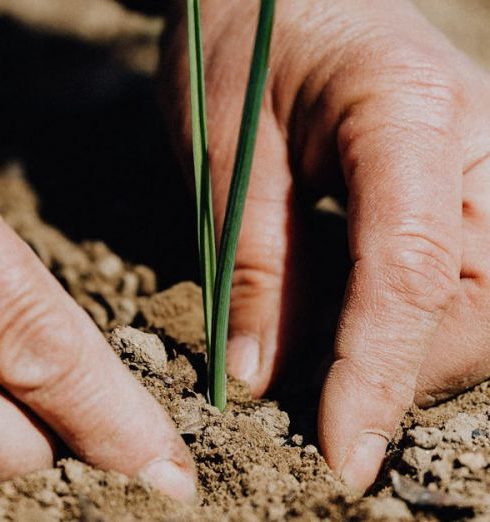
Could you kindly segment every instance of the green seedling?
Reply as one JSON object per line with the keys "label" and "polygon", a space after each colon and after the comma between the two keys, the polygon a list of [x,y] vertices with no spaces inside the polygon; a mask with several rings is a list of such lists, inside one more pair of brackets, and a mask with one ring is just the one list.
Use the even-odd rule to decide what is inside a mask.
{"label": "green seedling", "polygon": [[204,313],[205,317],[205,329],[207,349],[210,353],[211,339],[213,298],[216,270],[216,252],[210,175],[208,156],[208,145],[206,115],[206,102],[204,78],[203,52],[200,15],[200,0],[187,0],[188,40],[190,74],[193,156],[197,217],[197,231]]}
{"label": "green seedling", "polygon": [[233,172],[229,191],[217,265],[213,222],[212,197],[208,155],[203,58],[199,0],[187,0],[193,145],[197,209],[199,256],[203,290],[203,298],[209,371],[209,397],[212,404],[223,410],[226,405],[226,351],[232,278],[239,236],[252,165],[261,108],[263,101],[268,70],[268,60],[272,33],[275,4],[275,0],[261,0],[253,54],[243,111]]}

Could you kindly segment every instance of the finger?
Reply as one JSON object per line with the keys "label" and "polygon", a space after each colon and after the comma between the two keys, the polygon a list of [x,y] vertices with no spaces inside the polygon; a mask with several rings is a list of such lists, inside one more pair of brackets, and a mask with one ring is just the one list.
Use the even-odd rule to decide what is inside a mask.
{"label": "finger", "polygon": [[386,447],[404,412],[412,403],[419,370],[439,324],[458,288],[461,259],[461,197],[462,151],[457,133],[460,100],[438,75],[432,78],[430,69],[413,70],[392,87],[393,94],[369,95],[348,106],[339,128],[338,138],[349,195],[349,239],[353,264],[336,341],[336,359],[326,379],[320,405],[319,434],[324,453],[331,466],[352,487],[363,492],[374,480],[382,461]]}
{"label": "finger", "polygon": [[418,377],[415,398],[415,403],[422,407],[432,406],[446,399],[487,379],[490,374],[490,357],[488,351],[489,333],[489,322],[488,311],[490,307],[490,299],[482,293],[483,287],[488,292],[488,283],[473,281],[468,284],[463,284],[459,295],[444,318],[437,332],[433,343]]}
{"label": "finger", "polygon": [[5,480],[37,470],[51,468],[53,464],[53,443],[52,438],[36,419],[6,394],[0,391],[0,481]]}
{"label": "finger", "polygon": [[[289,301],[295,300],[289,294],[293,292],[295,271],[292,265],[291,244],[295,236],[294,205],[291,193],[292,183],[288,165],[286,146],[272,116],[268,115],[263,118],[259,133],[256,152],[240,237],[233,276],[231,299],[228,348],[227,355],[229,372],[236,377],[248,382],[254,395],[259,396],[268,388],[278,369],[284,353],[285,323],[288,312],[283,306],[282,296],[287,292]],[[216,156],[211,165],[215,192],[215,212],[218,235],[223,221],[232,164],[221,156]]]}
{"label": "finger", "polygon": [[[429,406],[446,399],[455,394],[486,379],[490,374],[489,334],[490,330],[490,261],[488,254],[490,247],[490,238],[488,232],[490,228],[490,164],[489,147],[486,143],[479,153],[469,159],[465,169],[463,195],[463,253],[460,290],[458,296],[445,316],[438,330],[433,344],[419,375],[416,396],[416,403],[422,406]],[[478,142],[478,137],[471,140],[472,145]],[[478,121],[476,116],[471,123]]]}
{"label": "finger", "polygon": [[59,434],[72,449],[88,462],[103,469],[113,469],[131,476],[142,475],[165,493],[186,501],[195,496],[194,469],[189,453],[165,412],[129,373],[109,347],[93,323],[46,270],[32,252],[3,221],[0,227],[0,353],[0,383],[15,397],[30,408]]}

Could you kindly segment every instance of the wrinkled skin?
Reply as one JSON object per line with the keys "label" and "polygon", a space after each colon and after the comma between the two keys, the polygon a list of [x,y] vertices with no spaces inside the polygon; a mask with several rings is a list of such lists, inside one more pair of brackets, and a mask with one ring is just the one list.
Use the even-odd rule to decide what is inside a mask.
{"label": "wrinkled skin", "polygon": [[72,299],[42,264],[32,251],[4,222],[0,220],[0,388],[0,481],[28,472],[51,467],[55,456],[55,432],[84,460],[103,469],[114,469],[131,476],[141,476],[163,491],[183,501],[195,500],[195,474],[191,456],[169,418],[158,404],[131,375],[114,353],[88,316]]}
{"label": "wrinkled skin", "polygon": [[132,376],[114,353],[89,317],[64,290],[27,245],[0,219],[0,360],[0,481],[37,470],[52,467],[56,452],[56,440],[59,436],[85,461],[103,469],[113,469],[133,477],[138,475],[163,492],[183,501],[194,501],[196,497],[195,472],[190,453],[167,415],[160,406]]}
{"label": "wrinkled skin", "polygon": [[[302,240],[301,214],[290,195],[302,190],[325,194],[344,181],[348,195],[347,215],[349,243],[352,266],[335,342],[335,360],[324,382],[318,417],[319,440],[328,463],[352,488],[363,492],[376,478],[388,442],[407,408],[414,402],[428,406],[486,378],[490,373],[490,77],[449,44],[409,3],[401,0],[342,0],[279,0],[269,78],[233,282],[229,350],[229,372],[249,382],[256,397],[262,395],[279,375],[293,321],[282,321],[285,312],[292,318],[304,305],[294,292],[304,275],[291,264],[291,247]],[[211,162],[217,232],[222,224],[259,2],[236,0],[203,0],[203,13]],[[190,122],[184,17],[175,9],[165,48],[166,89],[163,99],[179,155],[188,169],[191,159]],[[328,276],[318,267],[318,280]]]}

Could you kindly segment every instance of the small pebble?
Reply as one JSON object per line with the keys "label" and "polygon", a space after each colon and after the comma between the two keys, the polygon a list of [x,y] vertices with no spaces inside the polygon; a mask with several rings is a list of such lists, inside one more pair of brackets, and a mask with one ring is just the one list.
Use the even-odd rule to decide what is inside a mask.
{"label": "small pebble", "polygon": [[258,422],[269,435],[275,438],[287,437],[290,423],[288,415],[286,413],[274,408],[267,406],[262,406],[251,414],[250,418]]}
{"label": "small pebble", "polygon": [[33,496],[41,505],[48,506],[56,506],[61,503],[61,501],[56,493],[52,491],[45,489],[46,490],[36,491]]}
{"label": "small pebble", "polygon": [[452,459],[444,459],[440,460],[437,460],[431,463],[430,470],[434,476],[440,478],[444,482],[449,481],[451,478],[453,468],[453,464]]}
{"label": "small pebble", "polygon": [[137,306],[134,300],[129,297],[107,297],[106,299],[113,313],[115,319],[112,323],[113,327],[115,322],[118,325],[127,325],[131,324],[138,310]]}
{"label": "small pebble", "polygon": [[303,436],[299,434],[295,434],[291,437],[291,441],[294,445],[298,446],[302,446],[303,442]]}
{"label": "small pebble", "polygon": [[393,497],[377,498],[370,497],[363,502],[367,509],[367,514],[370,520],[387,520],[409,521],[413,520],[413,516],[405,503],[401,500]]}
{"label": "small pebble", "polygon": [[144,265],[137,265],[132,269],[138,278],[139,282],[139,288],[140,294],[145,295],[151,295],[157,292],[157,282],[155,273],[148,267]]}
{"label": "small pebble", "polygon": [[424,449],[417,446],[413,446],[406,449],[403,453],[403,461],[411,467],[418,471],[423,472],[429,467],[433,453],[433,451]]}
{"label": "small pebble", "polygon": [[114,254],[110,254],[101,258],[96,261],[95,266],[99,274],[103,277],[109,280],[114,280],[121,276],[124,270],[124,265],[122,261],[119,257]]}
{"label": "small pebble", "polygon": [[474,473],[486,467],[489,463],[482,453],[478,452],[465,452],[458,456],[457,460],[464,466]]}
{"label": "small pebble", "polygon": [[176,424],[178,429],[181,434],[194,434],[200,431],[204,428],[204,423],[200,408],[200,403],[194,399],[182,399],[179,403],[178,411],[174,414],[173,419]]}
{"label": "small pebble", "polygon": [[82,483],[85,479],[85,471],[86,469],[82,463],[75,460],[69,459],[63,463],[63,467],[64,473],[70,483],[74,484],[78,484]]}
{"label": "small pebble", "polygon": [[124,296],[133,297],[137,295],[139,283],[138,277],[135,273],[131,272],[126,272],[121,279],[121,292]]}
{"label": "small pebble", "polygon": [[143,332],[128,326],[123,327],[119,327],[112,331],[108,339],[111,345],[117,353],[130,362],[131,365],[145,371],[149,371],[154,374],[160,376],[165,375],[167,364],[167,354],[163,343],[157,335]]}
{"label": "small pebble", "polygon": [[415,445],[425,449],[432,449],[436,447],[442,440],[443,435],[441,430],[437,428],[425,428],[418,426],[413,429],[408,431],[408,435],[410,436],[413,441]]}
{"label": "small pebble", "polygon": [[308,454],[314,454],[318,453],[318,449],[313,445],[309,444],[308,445],[304,447],[303,451]]}
{"label": "small pebble", "polygon": [[0,491],[4,496],[9,497],[15,497],[18,493],[17,488],[10,482],[4,482],[0,487]]}
{"label": "small pebble", "polygon": [[210,447],[218,447],[225,446],[230,438],[230,434],[217,426],[209,426],[204,429],[204,433],[206,440]]}
{"label": "small pebble", "polygon": [[221,415],[221,411],[218,408],[207,403],[203,406],[203,409],[207,411],[211,416],[219,416]]}
{"label": "small pebble", "polygon": [[475,415],[471,415],[464,413],[460,413],[446,422],[443,437],[445,441],[459,443],[467,445],[471,445],[473,441],[472,433],[478,429],[481,421],[479,417]]}

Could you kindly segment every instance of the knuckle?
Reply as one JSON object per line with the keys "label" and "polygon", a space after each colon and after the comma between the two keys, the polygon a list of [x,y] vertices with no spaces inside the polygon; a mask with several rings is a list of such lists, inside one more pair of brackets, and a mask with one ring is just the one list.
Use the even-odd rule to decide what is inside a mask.
{"label": "knuckle", "polygon": [[426,77],[414,81],[414,85],[418,90],[418,94],[431,101],[432,105],[435,101],[435,103],[445,108],[451,114],[454,110],[459,108],[463,105],[465,97],[465,91],[463,85],[460,80],[455,77],[452,72],[444,71],[439,70],[432,70],[426,73]]}
{"label": "knuckle", "polygon": [[64,298],[58,286],[53,285],[49,275],[29,248],[14,235],[13,231],[3,227],[0,220],[1,247],[0,252],[0,329],[0,383],[11,391],[16,390],[30,390],[46,386],[59,379],[75,365],[79,352],[73,348],[73,340],[79,338],[74,326],[70,307],[75,305],[67,299],[64,307],[60,298]]}
{"label": "knuckle", "polygon": [[416,385],[412,363],[407,360],[392,357],[392,354],[386,353],[386,356],[356,358],[350,357],[340,358],[333,363],[331,372],[337,372],[350,380],[354,389],[361,390],[373,399],[381,403],[394,405],[400,410],[404,410],[412,405]]}
{"label": "knuckle", "polygon": [[[463,82],[447,64],[417,51],[401,49],[396,46],[382,60],[359,69],[361,77],[355,81],[350,77],[337,80],[340,86],[333,91],[340,91],[342,111],[339,117],[337,137],[339,148],[343,156],[365,150],[366,141],[378,136],[384,137],[392,135],[399,147],[400,141],[413,141],[413,137],[423,134],[426,138],[420,146],[430,142],[431,136],[435,139],[446,138],[458,132],[466,103],[466,90]],[[352,92],[351,84],[362,85]]]}
{"label": "knuckle", "polygon": [[[430,65],[425,67],[421,67],[422,71],[419,77],[412,80],[416,94],[432,107],[439,107],[443,109],[445,114],[453,118],[459,115],[466,102],[466,89],[464,84],[460,78],[458,78],[449,66],[436,66]],[[410,84],[407,79],[408,86]]]}
{"label": "knuckle", "polygon": [[459,268],[450,253],[443,247],[436,242],[421,235],[419,236],[410,236],[406,242],[398,237],[397,246],[391,249],[384,255],[382,260],[384,267],[385,277],[389,290],[402,300],[419,309],[432,313],[446,310],[459,291]]}
{"label": "knuckle", "polygon": [[232,282],[232,300],[245,300],[257,297],[265,293],[278,291],[281,283],[279,274],[267,267],[253,267],[246,265],[238,265],[235,269]]}
{"label": "knuckle", "polygon": [[464,104],[464,95],[465,91],[460,81],[454,77],[452,73],[431,65],[409,66],[407,70],[401,77],[401,82],[399,91],[400,96],[404,96],[414,112],[418,110],[419,117],[414,120],[415,127],[422,127],[422,129],[437,135],[447,136],[450,132],[454,132],[453,127],[458,123]]}
{"label": "knuckle", "polygon": [[454,71],[453,67],[440,57],[430,53],[421,51],[416,47],[407,45],[403,42],[399,45],[395,45],[390,53],[386,55],[383,62],[385,82],[401,87],[408,94],[412,93],[429,97],[431,102],[451,107],[460,104],[464,98],[464,90],[462,81]]}
{"label": "knuckle", "polygon": [[7,306],[0,322],[0,380],[7,389],[23,392],[45,389],[53,384],[61,381],[65,375],[71,372],[77,363],[76,350],[70,349],[74,337],[70,329],[70,325],[49,302],[49,296],[36,297],[27,285],[9,297]]}
{"label": "knuckle", "polygon": [[373,80],[380,79],[381,84],[394,87],[399,87],[408,94],[413,93],[429,96],[432,102],[439,103],[449,106],[457,105],[464,99],[464,93],[463,84],[460,77],[456,73],[454,67],[439,51],[419,46],[402,38],[393,37],[385,39],[379,39],[375,45],[378,51],[383,50],[382,54],[375,53],[370,56],[376,56],[376,60],[368,60],[368,67],[372,68],[374,73]]}

